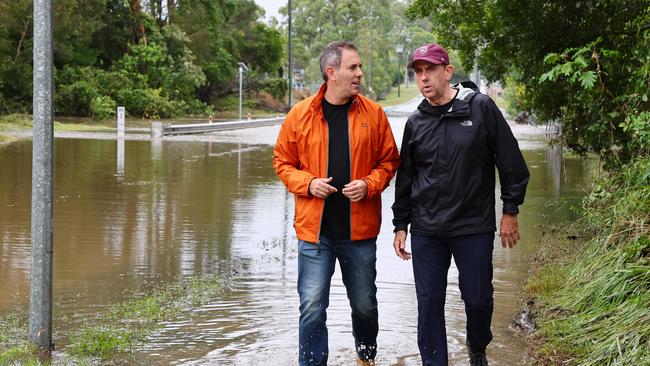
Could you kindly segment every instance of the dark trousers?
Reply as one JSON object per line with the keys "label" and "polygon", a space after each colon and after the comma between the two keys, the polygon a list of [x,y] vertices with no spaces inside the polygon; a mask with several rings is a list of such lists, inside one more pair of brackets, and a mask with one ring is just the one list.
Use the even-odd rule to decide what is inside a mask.
{"label": "dark trousers", "polygon": [[444,313],[448,269],[452,255],[459,272],[459,285],[462,298],[464,302],[467,321],[467,344],[474,350],[484,350],[493,337],[490,328],[493,309],[493,291],[492,280],[493,274],[492,259],[494,232],[442,238],[412,235],[411,242],[413,258],[413,266],[418,304],[418,343],[423,365],[448,365],[446,331]]}

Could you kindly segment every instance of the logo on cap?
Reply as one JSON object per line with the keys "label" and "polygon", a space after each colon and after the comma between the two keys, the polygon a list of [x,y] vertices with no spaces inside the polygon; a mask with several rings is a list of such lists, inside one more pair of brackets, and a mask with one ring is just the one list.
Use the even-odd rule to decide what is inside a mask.
{"label": "logo on cap", "polygon": [[426,54],[428,50],[428,46],[423,46],[418,49],[418,52],[422,55]]}

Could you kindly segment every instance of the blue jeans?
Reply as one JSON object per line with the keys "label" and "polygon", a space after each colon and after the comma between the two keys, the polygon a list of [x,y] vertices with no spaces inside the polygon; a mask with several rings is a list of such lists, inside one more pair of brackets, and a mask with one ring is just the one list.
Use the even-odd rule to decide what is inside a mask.
{"label": "blue jeans", "polygon": [[448,362],[446,332],[444,312],[447,282],[447,274],[452,255],[459,272],[459,287],[465,306],[467,321],[467,345],[478,351],[484,350],[493,337],[490,328],[493,309],[493,291],[492,280],[493,274],[492,259],[494,232],[451,237],[430,237],[413,234],[411,240],[414,276],[418,303],[418,343],[423,365],[447,366]]}
{"label": "blue jeans", "polygon": [[378,316],[375,281],[376,275],[376,239],[353,241],[348,240],[336,241],[321,235],[320,240],[317,244],[299,241],[298,274],[298,291],[300,299],[299,340],[299,365],[326,365],[328,357],[328,334],[326,324],[326,310],[329,304],[330,282],[338,259],[345,287],[352,311],[352,328],[357,355],[363,360],[374,359],[376,352],[376,339],[378,332]]}

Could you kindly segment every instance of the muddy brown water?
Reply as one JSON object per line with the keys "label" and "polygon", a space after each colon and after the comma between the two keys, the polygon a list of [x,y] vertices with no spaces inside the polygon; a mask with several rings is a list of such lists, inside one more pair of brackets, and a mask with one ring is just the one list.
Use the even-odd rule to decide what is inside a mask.
{"label": "muddy brown water", "polygon": [[[54,233],[54,337],[60,351],[65,349],[64,331],[153,284],[175,281],[187,276],[218,273],[229,278],[231,289],[225,296],[186,313],[180,321],[168,322],[123,363],[136,364],[213,365],[296,365],[298,308],[296,238],[292,227],[293,199],[276,177],[271,165],[272,149],[278,126],[201,136],[182,137],[161,141],[100,139],[57,138],[55,142]],[[494,262],[495,312],[493,320],[494,339],[487,353],[493,365],[528,365],[523,337],[510,325],[520,306],[517,301],[539,235],[539,224],[572,220],[571,206],[578,202],[595,175],[594,165],[577,158],[561,158],[561,152],[546,146],[539,136],[525,132],[517,134],[532,176],[520,216],[521,244],[511,251],[495,243]],[[31,140],[0,146],[0,315],[18,311],[28,311],[30,252]],[[392,251],[391,205],[395,188],[391,185],[384,193],[384,221],[378,240],[378,295],[380,318],[378,365],[420,365],[416,339],[416,304],[411,263],[399,260]],[[328,320],[330,339],[330,365],[354,364],[354,348],[347,300],[338,269],[333,278]],[[450,271],[446,312],[451,365],[467,365],[464,343],[465,317],[457,286],[457,273],[453,263]],[[399,142],[404,118],[390,118]]]}

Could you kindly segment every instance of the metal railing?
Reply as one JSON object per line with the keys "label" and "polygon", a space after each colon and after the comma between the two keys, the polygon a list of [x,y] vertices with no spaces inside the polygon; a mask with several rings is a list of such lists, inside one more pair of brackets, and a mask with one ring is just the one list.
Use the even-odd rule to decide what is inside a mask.
{"label": "metal railing", "polygon": [[284,117],[277,117],[275,118],[269,118],[249,120],[240,120],[224,122],[191,124],[166,124],[162,126],[162,135],[168,136],[188,134],[207,133],[221,131],[268,126],[280,124],[284,121]]}

